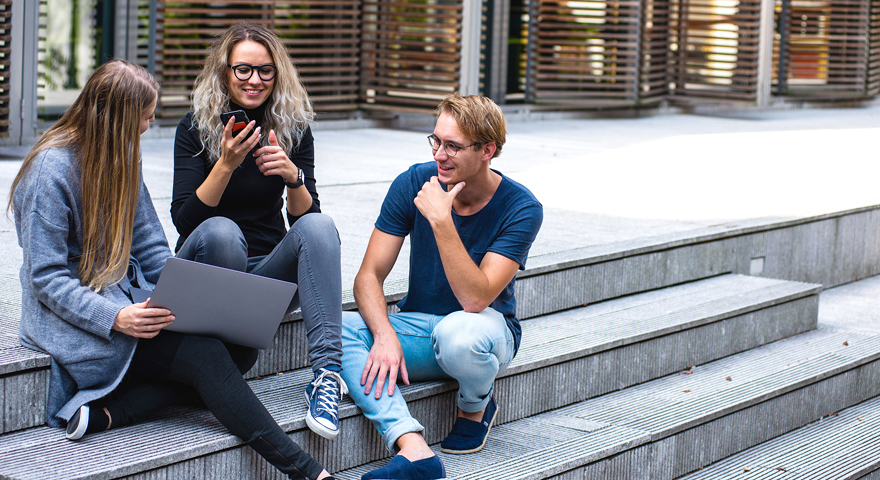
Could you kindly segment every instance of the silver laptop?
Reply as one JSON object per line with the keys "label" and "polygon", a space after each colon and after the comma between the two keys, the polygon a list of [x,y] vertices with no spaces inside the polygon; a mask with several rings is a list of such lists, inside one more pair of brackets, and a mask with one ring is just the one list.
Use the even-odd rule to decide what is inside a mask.
{"label": "silver laptop", "polygon": [[226,342],[263,349],[270,347],[275,334],[297,289],[296,284],[173,257],[167,260],[154,291],[132,288],[132,298],[137,304],[150,298],[149,306],[170,309],[176,320],[166,328],[172,331],[216,338]]}

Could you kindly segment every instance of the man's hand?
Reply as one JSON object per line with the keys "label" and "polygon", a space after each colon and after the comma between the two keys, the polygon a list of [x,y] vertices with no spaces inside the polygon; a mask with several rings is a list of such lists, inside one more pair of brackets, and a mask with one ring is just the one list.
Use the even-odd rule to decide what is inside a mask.
{"label": "man's hand", "polygon": [[437,176],[432,176],[430,180],[424,184],[414,200],[414,203],[421,214],[429,221],[432,226],[438,223],[451,218],[453,202],[455,198],[465,185],[465,182],[458,182],[449,192],[445,191],[439,182]]}
{"label": "man's hand", "polygon": [[394,332],[385,340],[374,337],[374,343],[370,351],[361,379],[361,385],[365,387],[364,394],[369,395],[374,381],[378,378],[377,387],[375,391],[375,398],[380,399],[386,379],[388,383],[387,391],[389,396],[393,395],[399,373],[404,384],[409,385],[408,374],[405,364],[405,360],[402,348]]}

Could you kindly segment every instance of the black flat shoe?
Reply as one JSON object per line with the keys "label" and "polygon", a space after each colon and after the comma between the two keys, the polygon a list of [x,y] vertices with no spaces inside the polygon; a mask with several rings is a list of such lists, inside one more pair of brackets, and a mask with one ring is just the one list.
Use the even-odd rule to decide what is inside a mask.
{"label": "black flat shoe", "polygon": [[88,428],[90,409],[88,405],[82,405],[67,423],[66,434],[67,439],[72,440],[79,440],[84,436]]}

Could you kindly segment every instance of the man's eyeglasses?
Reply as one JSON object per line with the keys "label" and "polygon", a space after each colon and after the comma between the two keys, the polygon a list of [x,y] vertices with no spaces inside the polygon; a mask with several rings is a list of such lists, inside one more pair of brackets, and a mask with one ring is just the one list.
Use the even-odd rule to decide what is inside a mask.
{"label": "man's eyeglasses", "polygon": [[254,71],[256,70],[260,79],[263,81],[269,81],[273,79],[278,71],[274,64],[252,65],[248,64],[238,64],[236,65],[226,65],[231,69],[232,69],[237,79],[241,81],[248,81],[252,76]]}
{"label": "man's eyeglasses", "polygon": [[455,157],[460,150],[474,146],[480,144],[480,142],[476,142],[471,144],[472,145],[460,146],[447,142],[445,143],[441,142],[440,139],[433,134],[430,134],[427,138],[432,149],[435,153],[440,147],[442,143],[445,153],[450,157]]}

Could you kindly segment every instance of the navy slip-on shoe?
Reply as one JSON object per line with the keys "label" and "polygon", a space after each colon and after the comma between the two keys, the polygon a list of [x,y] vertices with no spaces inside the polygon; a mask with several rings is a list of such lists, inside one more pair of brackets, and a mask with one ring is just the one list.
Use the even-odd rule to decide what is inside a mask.
{"label": "navy slip-on shoe", "polygon": [[441,460],[436,455],[426,459],[411,462],[403,456],[398,454],[392,458],[386,466],[363,475],[361,480],[429,480],[442,479],[446,478],[445,468]]}
{"label": "navy slip-on shoe", "polygon": [[478,452],[483,448],[485,444],[497,413],[497,403],[493,395],[485,410],[481,421],[477,422],[460,417],[457,418],[451,432],[441,443],[441,452],[452,454],[465,454]]}

